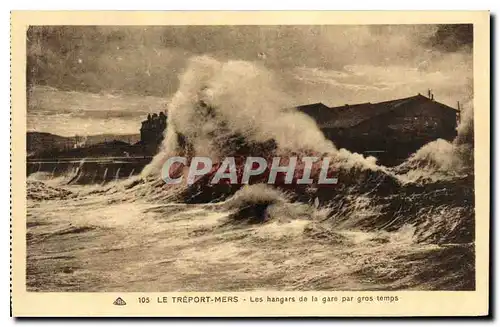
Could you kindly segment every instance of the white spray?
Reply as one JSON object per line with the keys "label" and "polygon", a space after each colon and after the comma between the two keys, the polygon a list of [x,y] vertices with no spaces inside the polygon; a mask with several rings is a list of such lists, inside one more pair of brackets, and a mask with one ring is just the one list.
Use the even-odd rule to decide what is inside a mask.
{"label": "white spray", "polygon": [[143,170],[142,175],[145,176],[158,173],[167,157],[176,155],[179,151],[177,138],[179,133],[189,141],[196,155],[209,157],[214,160],[218,159],[223,151],[221,144],[229,137],[237,133],[249,141],[262,142],[274,139],[281,151],[313,151],[334,156],[338,160],[351,166],[358,164],[368,167],[376,167],[374,158],[367,159],[359,155],[355,155],[345,150],[338,151],[332,142],[326,139],[312,118],[290,107],[287,103],[290,98],[280,88],[272,73],[260,64],[242,61],[221,62],[206,56],[192,58],[180,81],[180,87],[170,102],[168,109],[168,126],[163,144],[151,164]]}

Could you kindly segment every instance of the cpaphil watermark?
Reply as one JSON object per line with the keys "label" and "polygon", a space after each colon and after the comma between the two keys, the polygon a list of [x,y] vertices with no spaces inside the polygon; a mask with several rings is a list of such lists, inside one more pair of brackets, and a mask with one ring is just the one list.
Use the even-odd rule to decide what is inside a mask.
{"label": "cpaphil watermark", "polygon": [[172,157],[167,159],[162,168],[162,179],[168,184],[176,184],[183,183],[191,185],[202,179],[211,184],[251,184],[256,182],[271,184],[293,184],[304,185],[308,184],[333,185],[338,183],[338,178],[330,164],[330,158],[306,157],[299,157],[275,157],[267,159],[262,157],[227,157],[221,161],[213,162],[211,158],[205,157],[193,157],[189,159],[185,157]]}

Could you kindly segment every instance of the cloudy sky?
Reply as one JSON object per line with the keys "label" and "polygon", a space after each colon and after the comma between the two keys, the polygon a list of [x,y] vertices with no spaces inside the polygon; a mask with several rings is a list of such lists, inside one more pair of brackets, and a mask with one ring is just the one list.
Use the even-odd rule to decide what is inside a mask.
{"label": "cloudy sky", "polygon": [[228,26],[116,27],[76,26],[30,27],[28,34],[28,129],[65,135],[109,133],[137,133],[146,113],[164,109],[170,98],[178,87],[180,74],[184,71],[189,58],[199,55],[207,55],[221,61],[240,60],[255,62],[266,67],[274,75],[278,87],[286,92],[290,106],[321,101],[329,106],[380,101],[426,93],[429,88],[433,90],[436,100],[455,107],[457,101],[465,102],[470,99],[472,79],[472,27],[468,25],[426,25],[356,26],[322,25],[318,26]]}

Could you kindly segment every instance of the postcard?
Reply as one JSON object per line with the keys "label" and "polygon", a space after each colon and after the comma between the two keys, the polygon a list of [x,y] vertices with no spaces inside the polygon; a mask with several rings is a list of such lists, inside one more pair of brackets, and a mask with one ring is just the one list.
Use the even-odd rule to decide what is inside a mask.
{"label": "postcard", "polygon": [[11,15],[11,155],[12,315],[16,317],[70,316],[177,317],[300,317],[485,316],[489,314],[490,82],[490,19],[488,11],[371,12],[299,11],[248,12],[14,11]]}

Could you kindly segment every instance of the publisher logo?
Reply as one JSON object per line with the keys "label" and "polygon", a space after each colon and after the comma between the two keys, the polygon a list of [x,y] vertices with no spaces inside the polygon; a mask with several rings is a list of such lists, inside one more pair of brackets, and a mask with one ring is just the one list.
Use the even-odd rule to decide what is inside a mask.
{"label": "publisher logo", "polygon": [[120,297],[118,297],[113,303],[113,304],[118,306],[122,306],[126,305],[126,302]]}

